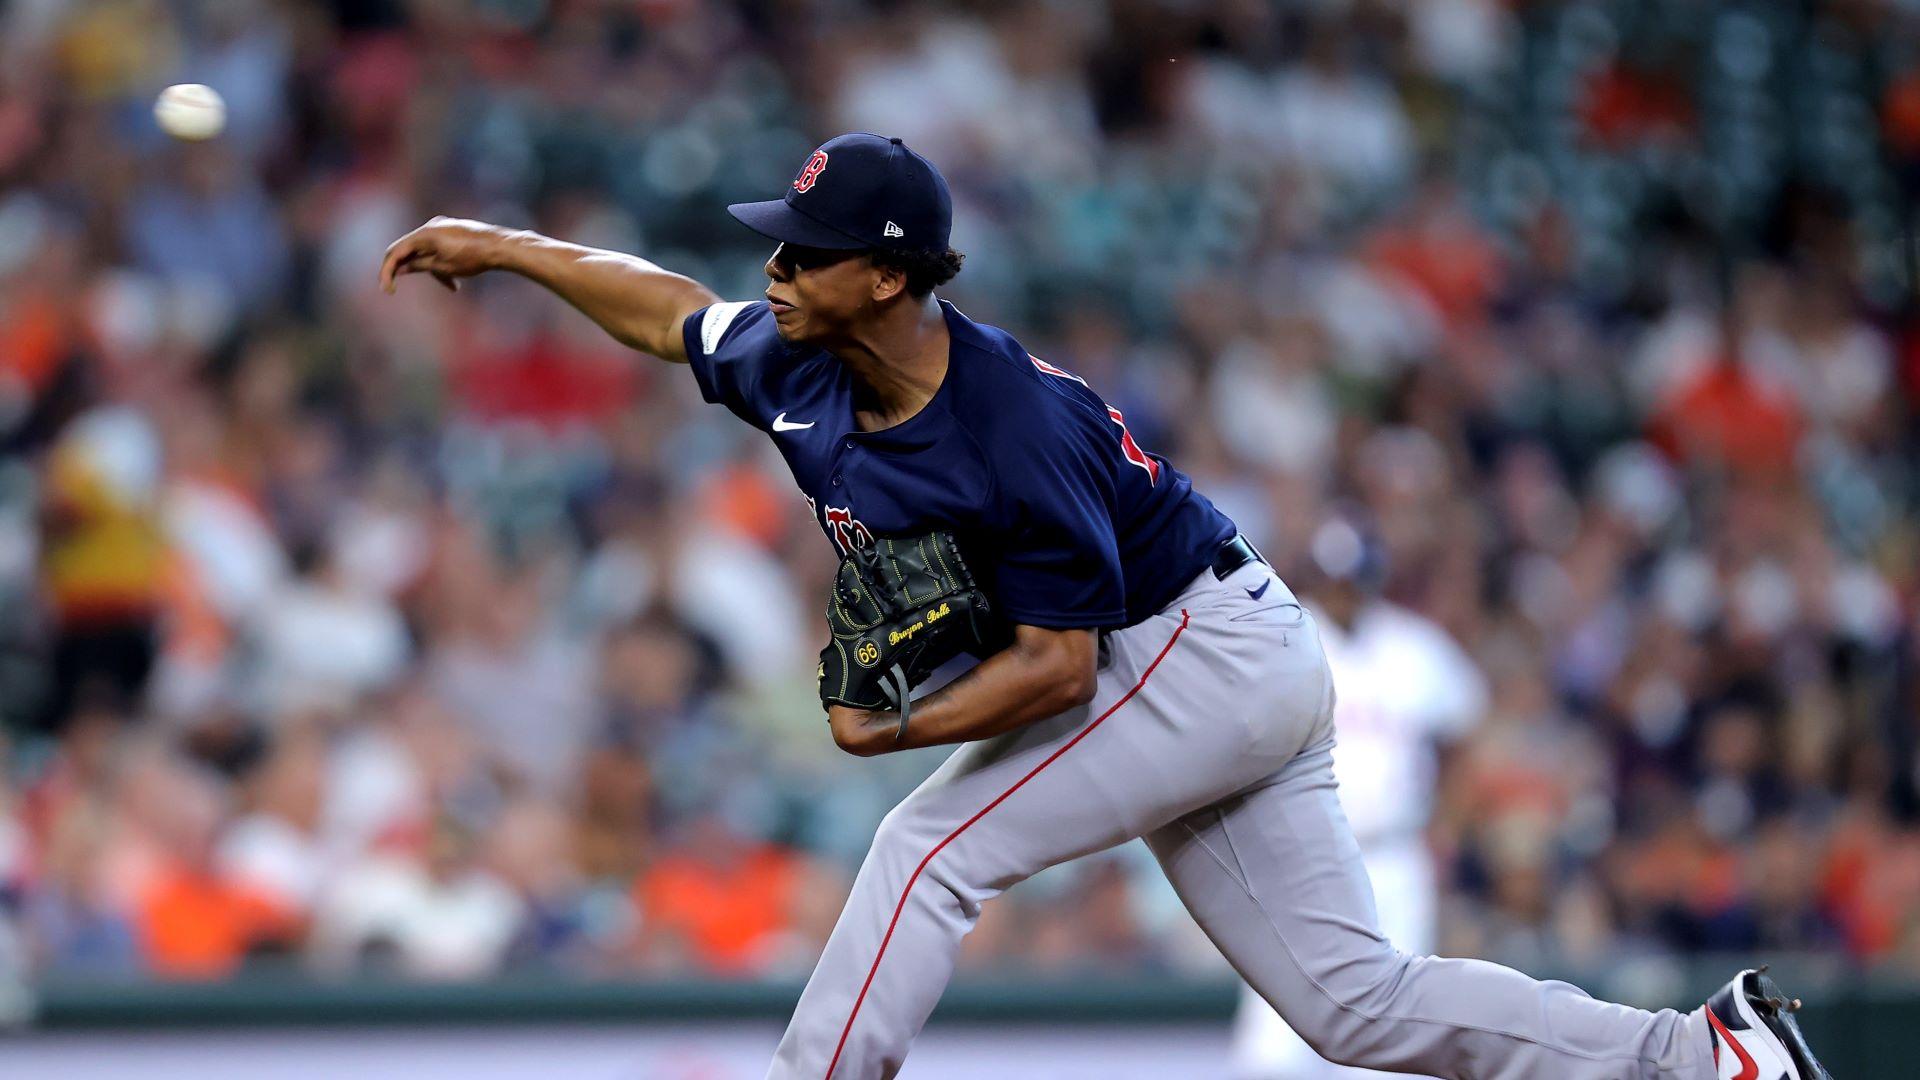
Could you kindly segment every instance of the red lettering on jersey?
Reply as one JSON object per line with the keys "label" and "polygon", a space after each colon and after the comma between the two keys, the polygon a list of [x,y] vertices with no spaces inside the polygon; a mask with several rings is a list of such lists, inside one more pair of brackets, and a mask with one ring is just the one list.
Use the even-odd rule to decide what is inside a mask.
{"label": "red lettering on jersey", "polygon": [[1159,464],[1140,449],[1126,427],[1123,416],[1119,410],[1108,405],[1107,411],[1111,420],[1121,428],[1121,441],[1123,454],[1129,462],[1146,470],[1150,478],[1150,485],[1157,484],[1159,473]]}
{"label": "red lettering on jersey", "polygon": [[864,549],[873,545],[873,537],[867,527],[852,515],[850,507],[845,508],[827,505],[823,513],[832,539],[843,555],[857,549]]}
{"label": "red lettering on jersey", "polygon": [[816,149],[792,184],[797,191],[804,193],[811,189],[828,163],[828,153]]}
{"label": "red lettering on jersey", "polygon": [[[1150,484],[1156,484],[1159,476],[1159,464],[1140,449],[1127,429],[1121,411],[1107,405],[1107,412],[1111,420],[1121,428],[1121,447],[1124,455],[1130,463],[1145,470],[1150,478]],[[1084,379],[1029,354],[1029,358],[1037,369],[1047,374],[1072,380],[1084,386],[1089,386]]]}

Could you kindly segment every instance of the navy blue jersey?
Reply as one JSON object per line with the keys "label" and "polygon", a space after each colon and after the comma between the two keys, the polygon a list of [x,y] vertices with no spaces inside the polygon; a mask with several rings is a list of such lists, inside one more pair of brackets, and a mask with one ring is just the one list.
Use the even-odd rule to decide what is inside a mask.
{"label": "navy blue jersey", "polygon": [[1108,406],[1078,377],[1031,356],[1006,332],[971,320],[941,300],[951,342],[947,374],[931,401],[913,417],[880,432],[855,430],[852,375],[827,351],[782,343],[767,304],[758,301],[714,304],[688,317],[683,328],[688,356],[703,395],[773,437],[822,529],[842,552],[880,537],[952,529],[993,601],[1016,623],[1055,628],[1112,628],[1132,625],[1162,610],[1234,534],[1234,525],[1164,459],[1141,450],[1127,432],[1121,414]]}

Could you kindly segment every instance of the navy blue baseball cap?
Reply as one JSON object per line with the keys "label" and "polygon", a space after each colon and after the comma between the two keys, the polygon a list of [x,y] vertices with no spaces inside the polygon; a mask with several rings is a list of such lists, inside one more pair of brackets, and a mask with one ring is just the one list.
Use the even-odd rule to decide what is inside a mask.
{"label": "navy blue baseball cap", "polygon": [[951,194],[943,175],[925,158],[908,148],[901,139],[855,132],[825,142],[809,156],[780,200],[731,204],[728,211],[749,228],[773,240],[808,247],[836,250],[875,248],[944,251],[949,247],[952,212]]}

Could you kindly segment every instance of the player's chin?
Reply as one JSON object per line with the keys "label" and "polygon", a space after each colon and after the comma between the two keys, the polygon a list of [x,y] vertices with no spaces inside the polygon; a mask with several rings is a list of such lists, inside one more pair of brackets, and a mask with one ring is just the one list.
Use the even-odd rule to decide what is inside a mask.
{"label": "player's chin", "polygon": [[790,307],[785,309],[775,308],[774,323],[777,335],[785,345],[800,345],[809,344],[815,336],[809,332],[808,321],[795,309]]}

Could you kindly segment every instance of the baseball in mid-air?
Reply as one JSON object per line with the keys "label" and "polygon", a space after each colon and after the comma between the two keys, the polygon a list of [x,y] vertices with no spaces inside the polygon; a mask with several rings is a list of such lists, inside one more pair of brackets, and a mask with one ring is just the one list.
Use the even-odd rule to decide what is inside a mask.
{"label": "baseball in mid-air", "polygon": [[225,104],[219,93],[204,84],[185,83],[168,86],[158,97],[154,107],[154,115],[160,127],[172,137],[189,141],[202,141],[217,136],[224,127],[226,116]]}

